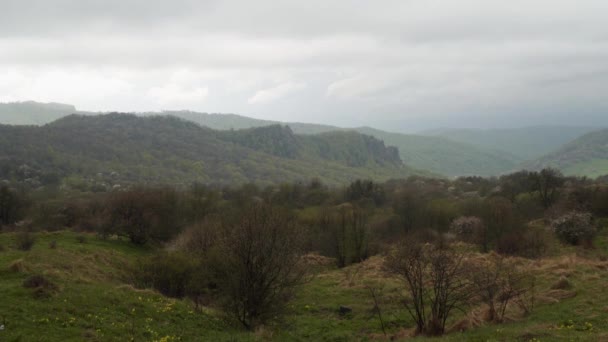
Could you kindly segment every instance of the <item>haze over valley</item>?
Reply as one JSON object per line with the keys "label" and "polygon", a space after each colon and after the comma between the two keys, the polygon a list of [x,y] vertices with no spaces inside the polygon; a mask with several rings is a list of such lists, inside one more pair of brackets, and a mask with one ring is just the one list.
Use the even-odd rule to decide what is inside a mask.
{"label": "haze over valley", "polygon": [[0,341],[182,342],[425,341],[608,341],[608,24],[608,0],[325,0],[0,0]]}

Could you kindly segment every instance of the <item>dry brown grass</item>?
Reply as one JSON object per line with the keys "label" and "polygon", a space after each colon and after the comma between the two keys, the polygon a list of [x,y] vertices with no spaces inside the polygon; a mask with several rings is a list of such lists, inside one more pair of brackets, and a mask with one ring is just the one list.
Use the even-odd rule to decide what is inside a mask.
{"label": "dry brown grass", "polygon": [[557,303],[565,299],[572,298],[576,296],[578,292],[571,290],[553,289],[544,292],[539,295],[536,300],[538,304],[550,304]]}
{"label": "dry brown grass", "polygon": [[465,316],[450,327],[447,330],[448,333],[457,332],[463,332],[482,325],[489,320],[487,318],[488,307],[484,305],[485,306],[480,306],[469,311]]}
{"label": "dry brown grass", "polygon": [[15,273],[21,273],[28,272],[30,269],[29,265],[22,259],[18,259],[13,261],[8,265],[8,270]]}
{"label": "dry brown grass", "polygon": [[567,290],[572,288],[573,286],[571,282],[565,276],[561,276],[558,281],[551,286],[551,289],[556,290]]}
{"label": "dry brown grass", "polygon": [[384,270],[384,258],[380,256],[374,256],[362,262],[341,269],[342,279],[339,286],[345,287],[364,288],[374,284],[386,284],[390,278]]}
{"label": "dry brown grass", "polygon": [[331,267],[331,266],[335,265],[335,259],[329,257],[323,256],[317,253],[308,253],[302,257],[302,262],[309,266],[316,267]]}
{"label": "dry brown grass", "polygon": [[155,295],[159,294],[155,291],[151,289],[139,289],[135,287],[130,284],[122,284],[115,287],[119,290],[124,290],[131,291],[135,293],[145,294],[150,295]]}

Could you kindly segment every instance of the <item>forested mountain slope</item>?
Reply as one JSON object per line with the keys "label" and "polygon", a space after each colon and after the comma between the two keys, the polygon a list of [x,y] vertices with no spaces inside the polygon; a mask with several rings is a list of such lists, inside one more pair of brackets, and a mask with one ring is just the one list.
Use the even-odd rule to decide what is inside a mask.
{"label": "forested mountain slope", "polygon": [[499,150],[515,156],[522,161],[535,159],[556,150],[565,144],[585,134],[594,130],[594,128],[590,127],[550,126],[535,126],[530,127],[507,129],[451,129],[433,132],[428,134],[443,137],[455,141],[474,145],[481,148]]}
{"label": "forested mountain slope", "polygon": [[[166,116],[146,117],[124,114],[108,114],[93,116],[72,115],[43,126],[0,126],[0,177],[43,184],[54,181],[77,178],[88,183],[122,182],[187,184],[196,181],[213,184],[230,184],[251,182],[272,183],[287,181],[306,181],[316,177],[330,184],[342,184],[357,178],[383,179],[405,177],[411,174],[412,170],[404,166],[394,148],[387,148],[381,141],[358,134],[345,134],[341,143],[328,143],[329,136],[296,136],[288,129],[277,126],[258,131],[232,132],[219,132],[179,118]],[[282,145],[294,149],[290,153],[279,150]],[[285,134],[277,137],[270,134],[276,130]]]}
{"label": "forested mountain slope", "polygon": [[51,122],[67,115],[76,113],[76,108],[71,105],[55,103],[40,103],[32,101],[22,102],[0,103],[0,124],[21,125],[42,125]]}
{"label": "forested mountain slope", "polygon": [[[353,156],[364,145],[360,139],[342,140],[346,136],[334,132],[356,131],[372,136],[398,148],[400,157],[409,167],[451,177],[469,175],[489,176],[502,174],[516,169],[526,160],[532,160],[557,149],[566,143],[591,130],[584,127],[533,127],[517,129],[480,130],[472,129],[457,129],[428,132],[422,135],[396,133],[379,130],[367,127],[353,128],[344,128],[327,125],[307,123],[282,123],[274,121],[262,120],[234,114],[213,114],[188,111],[166,111],[161,113],[155,112],[136,113],[138,116],[151,117],[161,114],[179,117],[212,129],[227,132],[218,136],[242,147],[246,147],[278,157],[293,159],[296,155],[296,145],[299,152],[308,151],[305,155],[309,157],[311,153],[319,157],[322,152],[330,159],[325,151],[328,143],[338,143],[343,153],[346,141],[355,143],[354,151],[349,152],[351,160],[361,159]],[[28,102],[16,104],[3,104],[4,114],[0,116],[0,123],[15,124],[44,124],[76,111],[74,106]],[[271,129],[263,131],[264,137],[259,137],[257,128],[287,124],[291,130],[288,135],[284,130]],[[314,143],[304,144],[306,140],[303,135],[316,135]],[[267,140],[275,134],[286,140]],[[89,115],[98,115],[98,113],[79,113]],[[289,135],[298,135],[297,140]],[[245,132],[233,133],[244,129]]]}
{"label": "forested mountain slope", "polygon": [[519,162],[518,158],[504,152],[485,149],[464,143],[453,141],[440,137],[391,133],[365,127],[356,129],[358,132],[371,135],[382,140],[387,144],[398,148],[402,160],[407,164],[442,175],[451,176],[477,175],[482,176],[500,175],[516,168]]}
{"label": "forested mountain slope", "polygon": [[556,151],[524,165],[526,168],[535,169],[539,169],[549,166],[561,170],[564,174],[571,175],[594,177],[608,174],[608,129],[605,129],[589,133],[565,145]]}

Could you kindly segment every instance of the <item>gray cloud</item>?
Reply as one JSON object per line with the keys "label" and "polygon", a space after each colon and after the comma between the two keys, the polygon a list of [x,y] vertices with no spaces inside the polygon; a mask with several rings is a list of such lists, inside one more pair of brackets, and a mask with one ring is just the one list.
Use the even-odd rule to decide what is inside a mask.
{"label": "gray cloud", "polygon": [[271,1],[119,0],[93,1],[71,0],[3,0],[0,12],[0,101],[32,99],[69,102],[84,110],[152,110],[185,108],[206,111],[242,113],[270,119],[322,122],[343,125],[368,125],[405,130],[423,129],[440,126],[517,126],[547,122],[567,124],[608,124],[608,96],[608,27],[604,23],[608,2],[601,0],[558,0],[526,1],[460,0],[456,1],[412,0]]}

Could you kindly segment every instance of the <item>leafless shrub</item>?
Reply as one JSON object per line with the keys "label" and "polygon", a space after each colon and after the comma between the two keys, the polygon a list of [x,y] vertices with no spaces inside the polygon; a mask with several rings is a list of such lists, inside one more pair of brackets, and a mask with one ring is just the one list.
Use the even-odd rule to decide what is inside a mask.
{"label": "leafless shrub", "polygon": [[305,273],[301,260],[302,253],[301,240],[302,233],[291,214],[281,209],[262,203],[258,203],[249,208],[236,224],[227,225],[222,231],[218,248],[211,256],[218,281],[218,288],[222,297],[222,304],[226,312],[230,314],[246,328],[252,330],[261,324],[277,316],[284,308],[292,293],[294,287],[303,282]]}
{"label": "leafless shrub", "polygon": [[24,251],[28,251],[32,248],[36,241],[35,236],[28,231],[24,230],[16,235],[16,245],[17,249]]}
{"label": "leafless shrub", "polygon": [[221,228],[219,220],[208,218],[203,221],[190,226],[178,235],[173,241],[170,246],[171,249],[197,254],[206,254],[217,242],[218,238],[218,234]]}
{"label": "leafless shrub", "polygon": [[33,289],[33,296],[36,298],[47,298],[53,295],[57,289],[56,285],[44,276],[39,274],[31,276],[24,280],[23,287]]}
{"label": "leafless shrub", "polygon": [[346,203],[338,206],[327,209],[321,214],[320,225],[323,231],[329,232],[329,236],[336,259],[338,267],[344,267],[353,262],[360,262],[366,259],[369,255],[368,245],[369,235],[369,229],[364,210],[356,205]]}
{"label": "leafless shrub", "polygon": [[470,282],[465,271],[462,254],[449,248],[439,248],[430,244],[419,244],[412,240],[401,244],[389,254],[386,260],[386,266],[388,271],[402,279],[411,298],[404,303],[407,310],[416,323],[416,332],[431,335],[442,335],[445,331],[445,324],[451,312],[455,309],[462,309],[470,297]]}
{"label": "leafless shrub", "polygon": [[474,296],[482,302],[488,305],[488,310],[486,320],[497,323],[503,322],[508,306],[513,303],[521,307],[525,312],[529,312],[532,308],[533,304],[533,293],[535,285],[533,277],[517,269],[515,265],[499,255],[493,255],[486,259],[469,263],[470,278],[472,281],[472,289]]}

